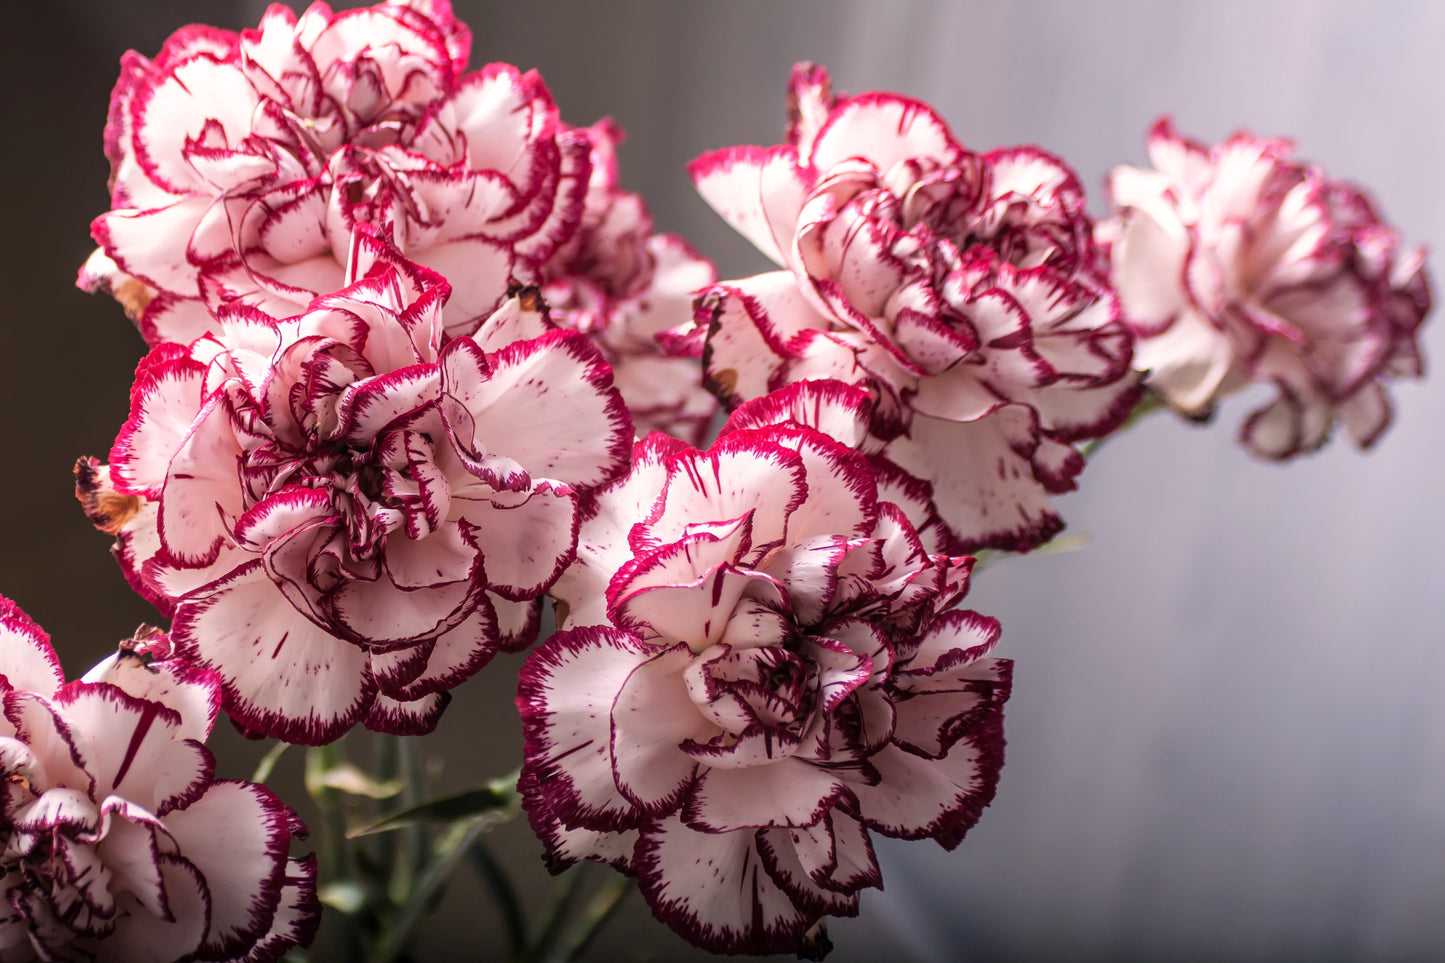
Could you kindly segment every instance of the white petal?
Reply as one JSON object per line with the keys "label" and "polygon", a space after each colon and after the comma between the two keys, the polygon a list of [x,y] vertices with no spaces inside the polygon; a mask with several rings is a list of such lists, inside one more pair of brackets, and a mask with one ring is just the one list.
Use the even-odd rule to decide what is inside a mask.
{"label": "white petal", "polygon": [[181,852],[203,875],[210,895],[210,916],[205,945],[208,956],[235,955],[248,948],[271,927],[286,877],[292,813],[276,796],[258,784],[225,781],[214,783],[201,799],[167,817],[166,824]]}
{"label": "white petal", "polygon": [[159,495],[170,462],[190,431],[204,400],[204,366],[188,358],[163,359],[162,352],[153,352],[149,359],[155,359],[157,363],[145,365],[132,389],[130,418],[120,432],[111,453],[112,477],[119,491],[129,494],[143,494],[153,498]]}
{"label": "white petal", "polygon": [[919,101],[887,93],[874,93],[846,99],[832,110],[827,121],[816,136],[810,161],[815,167],[824,170],[853,158],[864,158],[880,172],[886,172],[899,162],[915,158],[933,159],[945,164],[956,161],[960,150],[943,119],[927,105]]}
{"label": "white petal", "polygon": [[749,432],[735,432],[721,437],[707,453],[682,452],[670,464],[667,486],[651,516],[642,520],[645,540],[652,546],[678,540],[693,522],[734,520],[752,512],[751,542],[754,550],[783,542],[790,515],[803,504],[807,495],[806,470],[800,455],[766,436]]}
{"label": "white petal", "polygon": [[116,686],[135,699],[160,703],[178,714],[177,737],[204,743],[211,731],[220,709],[221,697],[219,681],[214,674],[172,659],[152,661],[129,650],[123,649],[88,671],[81,681],[89,683],[106,683]]}
{"label": "white petal", "polygon": [[363,722],[367,729],[377,732],[408,736],[426,735],[434,731],[441,715],[452,697],[446,692],[429,693],[414,699],[400,699],[379,691]]}
{"label": "white petal", "polygon": [[614,780],[611,755],[612,705],[630,674],[658,651],[630,635],[605,627],[557,632],[529,655],[519,674],[517,705],[522,718],[525,741],[524,777],[534,789],[525,799],[531,819],[603,830],[622,829],[635,819],[632,804],[620,794]]}
{"label": "white petal", "polygon": [[360,719],[374,694],[374,686],[366,672],[366,654],[361,648],[333,637],[297,612],[267,577],[252,562],[215,585],[210,595],[185,600],[178,608],[171,634],[181,655],[217,672],[222,681],[227,711],[248,729],[302,744],[320,744],[331,741]]}
{"label": "white petal", "polygon": [[1020,450],[1032,453],[1040,442],[1030,439],[1029,414],[1006,407],[973,423],[957,423],[919,416],[913,419],[908,434],[889,444],[884,454],[909,472],[932,483],[938,512],[967,549],[990,546],[1014,550],[1024,549],[1048,540],[1064,526],[1062,521],[1035,475],[1030,461]]}
{"label": "white petal", "polygon": [[876,786],[857,783],[850,786],[858,801],[860,814],[866,825],[888,836],[910,839],[932,837],[947,849],[955,848],[993,798],[1003,760],[1001,710],[992,718],[954,746],[943,760],[929,760],[890,744],[868,758],[879,777]]}
{"label": "white petal", "polygon": [[690,650],[680,645],[661,652],[632,671],[617,692],[611,711],[611,751],[613,772],[617,787],[632,803],[653,814],[673,810],[694,776],[695,762],[680,748],[684,742],[709,738],[717,729],[700,713],[690,697],[682,672],[693,659]]}
{"label": "white petal", "polygon": [[5,687],[32,692],[48,698],[65,682],[62,668],[45,632],[10,600],[0,596],[0,681],[0,693]]}
{"label": "white petal", "polygon": [[789,264],[798,217],[808,187],[794,147],[781,146],[768,149],[749,147],[732,148],[698,158],[689,164],[689,171],[700,194],[723,218],[768,257],[780,265]]}
{"label": "white petal", "polygon": [[466,521],[476,527],[474,537],[484,556],[486,581],[489,589],[507,598],[522,601],[538,597],[551,586],[571,559],[576,540],[578,522],[576,497],[570,490],[541,485],[526,493],[496,492],[493,497],[471,501],[462,509]]}
{"label": "white petal", "polygon": [[469,412],[474,420],[478,450],[499,453],[515,460],[536,479],[554,479],[573,486],[594,487],[612,479],[625,466],[632,439],[630,419],[611,383],[611,372],[585,337],[575,332],[557,330],[532,341],[515,343],[487,357],[485,375],[466,339],[455,340],[443,354],[443,389]]}
{"label": "white petal", "polygon": [[239,516],[243,509],[243,495],[238,476],[243,448],[231,421],[232,409],[223,392],[212,394],[198,415],[189,433],[171,460],[162,494],[159,526],[162,542],[170,558],[182,566],[197,567],[214,561],[227,537],[223,516]]}
{"label": "white petal", "polygon": [[688,825],[704,832],[724,832],[751,827],[782,826],[806,826],[816,823],[846,789],[841,778],[825,769],[789,756],[770,763],[744,768],[705,768],[688,796],[681,815]]}
{"label": "white petal", "polygon": [[639,887],[654,915],[689,941],[712,952],[759,954],[792,951],[819,914],[801,909],[770,877],[757,850],[754,830],[712,834],[692,832],[674,816],[660,821],[644,833],[638,844],[635,858]]}
{"label": "white petal", "polygon": [[317,870],[315,856],[309,856],[303,859],[288,859],[286,877],[279,896],[276,912],[268,932],[260,938],[240,963],[270,963],[291,948],[309,946],[315,937],[320,919],[321,906],[317,896]]}
{"label": "white petal", "polygon": [[202,947],[210,908],[206,882],[191,864],[179,856],[163,855],[158,861],[171,920],[145,913],[122,914],[117,918],[114,932],[104,942],[104,952],[112,958],[140,963],[168,963],[188,957]]}
{"label": "white petal", "polygon": [[89,773],[95,778],[95,799],[117,794],[160,815],[193,797],[204,788],[213,771],[214,762],[203,746],[182,736],[179,714],[159,703],[135,698],[108,684],[71,683],[57,697],[57,703],[73,727]]}
{"label": "white petal", "polygon": [[804,294],[792,272],[777,271],[707,289],[697,303],[694,320],[708,329],[704,360],[708,388],[726,401],[736,403],[767,395],[777,372],[796,354],[794,340],[801,331],[828,331],[833,325]]}

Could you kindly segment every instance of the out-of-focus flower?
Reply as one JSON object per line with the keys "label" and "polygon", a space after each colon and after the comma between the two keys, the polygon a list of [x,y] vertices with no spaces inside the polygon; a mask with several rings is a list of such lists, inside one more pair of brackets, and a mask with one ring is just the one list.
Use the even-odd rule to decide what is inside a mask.
{"label": "out-of-focus flower", "polygon": [[823,69],[801,64],[792,74],[789,143],[771,148],[732,148],[701,157],[690,167],[699,190],[716,211],[784,269],[718,285],[698,305],[695,336],[706,335],[705,367],[710,386],[733,405],[789,383],[825,377],[867,387],[877,400],[873,430],[888,458],[934,486],[934,499],[960,550],[989,546],[1023,550],[1048,539],[1063,526],[1048,496],[1071,489],[1084,462],[1072,443],[1105,434],[1122,423],[1138,398],[1128,331],[1118,322],[1116,301],[1100,271],[1082,191],[1074,174],[1058,160],[1032,146],[976,154],[959,145],[939,115],[922,102],[883,92],[835,98]]}
{"label": "out-of-focus flower", "polygon": [[[637,444],[632,475],[602,492],[579,540],[578,560],[554,589],[567,627],[531,653],[521,673],[518,698],[527,743],[520,786],[528,814],[556,868],[582,858],[605,861],[634,876],[654,913],[681,935],[712,951],[762,953],[795,949],[820,918],[856,914],[861,890],[882,884],[869,833],[957,845],[991,799],[1002,762],[1002,707],[1010,688],[1010,663],[985,657],[998,638],[997,622],[970,612],[946,611],[965,594],[973,559],[928,553],[902,506],[882,500],[867,457],[792,419],[759,415],[757,428],[734,427],[703,453],[656,434]],[[860,391],[837,385],[795,402],[824,406],[842,433],[858,433]]]}
{"label": "out-of-focus flower", "polygon": [[258,28],[235,33],[195,25],[173,34],[153,61],[131,51],[124,57],[106,128],[106,153],[112,164],[112,207],[92,224],[100,248],[81,271],[82,287],[106,289],[124,304],[148,341],[187,342],[213,328],[210,309],[237,298],[279,316],[295,314],[317,296],[342,288],[353,227],[370,224],[411,259],[448,277],[454,292],[445,317],[449,331],[468,333],[500,303],[513,276],[525,280],[574,233],[581,217],[590,172],[587,132],[565,130],[542,79],[501,63],[466,73],[471,36],[444,0],[390,0],[377,6],[337,12],[317,2],[299,17],[281,4],[270,6]]}
{"label": "out-of-focus flower", "polygon": [[228,711],[244,728],[298,743],[327,743],[357,722],[390,733],[424,732],[433,727],[452,688],[485,664],[499,647],[521,648],[535,640],[539,601],[574,555],[578,494],[625,471],[633,431],[608,369],[582,334],[553,329],[540,312],[535,289],[519,291],[472,336],[441,342],[446,283],[361,234],[350,262],[368,273],[351,285],[315,300],[307,312],[279,321],[239,302],[221,308],[216,331],[186,346],[163,342],[140,364],[130,413],[105,466],[81,463],[79,491],[97,524],[118,536],[117,553],[132,583],[174,616],[173,637],[182,656],[218,671]]}
{"label": "out-of-focus flower", "polygon": [[1245,419],[1240,436],[1255,456],[1280,460],[1313,451],[1328,440],[1338,420],[1357,447],[1370,447],[1386,428],[1392,414],[1384,382],[1423,373],[1416,335],[1431,302],[1422,249],[1405,250],[1362,192],[1292,158],[1290,142],[1240,133],[1212,148],[1181,137],[1165,118],[1152,128],[1146,144],[1153,170],[1121,166],[1111,173],[1109,189],[1117,214],[1099,230],[1110,243],[1113,276],[1128,324],[1138,337],[1134,365],[1148,373],[1147,385],[1175,410],[1193,418],[1207,418],[1220,398],[1255,381],[1273,384],[1276,396]]}
{"label": "out-of-focus flower", "polygon": [[260,784],[214,779],[214,760],[205,747],[222,699],[215,674],[173,660],[169,640],[156,630],[143,630],[79,681],[67,683],[46,635],[9,601],[0,597],[0,892],[0,957],[7,961],[190,960],[266,963],[313,939],[319,916],[314,858],[290,859],[290,842],[305,829],[291,809]]}
{"label": "out-of-focus flower", "polygon": [[702,385],[697,349],[675,355],[655,337],[690,320],[693,293],[717,280],[713,265],[677,235],[653,233],[653,221],[641,197],[621,188],[615,152],[623,132],[608,119],[587,129],[592,146],[591,176],[580,230],[540,269],[545,281],[542,289],[554,323],[584,332],[597,344],[613,368],[617,386],[629,408],[639,436],[657,429],[695,444],[702,444],[717,408],[716,398]]}

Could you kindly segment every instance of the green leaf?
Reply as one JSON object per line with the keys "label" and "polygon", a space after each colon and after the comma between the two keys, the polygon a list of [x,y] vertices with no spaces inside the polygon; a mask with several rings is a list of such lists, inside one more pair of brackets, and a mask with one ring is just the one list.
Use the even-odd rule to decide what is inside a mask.
{"label": "green leaf", "polygon": [[486,828],[514,817],[520,812],[520,799],[515,788],[515,774],[491,782],[483,787],[431,800],[392,813],[369,825],[350,830],[346,836],[351,839],[387,832],[425,823],[453,823],[478,817],[486,824]]}
{"label": "green leaf", "polygon": [[334,789],[351,795],[380,800],[392,798],[402,791],[402,783],[399,779],[379,780],[349,762],[341,762],[309,774],[315,787],[323,789]]}
{"label": "green leaf", "polygon": [[282,754],[290,747],[289,743],[279,741],[267,751],[259,762],[249,781],[256,783],[265,783],[271,776]]}
{"label": "green leaf", "polygon": [[1068,553],[1084,549],[1091,541],[1093,537],[1089,532],[1076,532],[1058,535],[1032,552],[1033,556],[1039,556]]}
{"label": "green leaf", "polygon": [[346,914],[355,914],[365,906],[367,898],[364,889],[355,883],[346,881],[339,881],[323,885],[318,891],[318,898],[325,905]]}

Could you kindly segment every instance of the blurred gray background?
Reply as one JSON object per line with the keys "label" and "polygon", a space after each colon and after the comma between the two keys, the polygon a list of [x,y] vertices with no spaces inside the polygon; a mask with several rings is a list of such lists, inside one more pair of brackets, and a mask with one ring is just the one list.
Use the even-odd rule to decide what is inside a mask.
{"label": "blurred gray background", "polygon": [[[1002,620],[1018,681],[1007,712],[1008,761],[994,806],[955,854],[924,844],[882,845],[887,892],[866,894],[862,918],[833,925],[837,960],[1401,960],[1445,958],[1445,637],[1444,376],[1396,390],[1397,422],[1376,451],[1362,456],[1341,444],[1286,468],[1250,462],[1233,440],[1249,399],[1238,400],[1207,430],[1157,417],[1108,445],[1063,505],[1072,533],[1093,536],[1083,551],[1005,561],[978,577],[973,606]],[[1301,155],[1369,188],[1406,238],[1445,251],[1445,84],[1440,51],[1445,5],[1438,2],[1012,3],[831,1],[462,3],[457,11],[474,29],[473,66],[498,59],[541,70],[570,123],[610,114],[630,133],[621,155],[625,185],[645,195],[661,229],[685,233],[732,278],[766,267],[694,194],[682,165],[713,147],[779,141],[788,67],[801,58],[827,63],[842,90],[895,89],[934,103],[969,147],[1038,143],[1075,165],[1100,212],[1099,183],[1112,164],[1143,161],[1142,136],[1156,115],[1171,112],[1182,131],[1213,141],[1240,127],[1296,137]],[[8,8],[3,78],[0,376],[5,524],[0,527],[0,587],[51,632],[71,674],[77,674],[153,612],[131,593],[70,495],[70,466],[78,454],[103,455],[126,413],[128,383],[143,345],[116,305],[73,290],[74,271],[90,250],[87,222],[107,206],[101,131],[119,54],[129,46],[151,55],[182,22],[254,26],[264,5],[250,0],[54,0]],[[520,753],[508,659],[463,687],[426,750],[454,789],[510,768]],[[420,960],[485,959],[500,942],[470,880],[463,879],[417,952]],[[680,959],[693,954],[634,903],[593,952],[596,959]],[[259,751],[222,723],[214,740],[225,776],[243,776]],[[532,885],[545,881],[525,828],[512,825],[498,839]],[[1436,320],[1423,338],[1430,362],[1445,354],[1445,325]],[[298,755],[283,762],[281,788],[299,804]]]}

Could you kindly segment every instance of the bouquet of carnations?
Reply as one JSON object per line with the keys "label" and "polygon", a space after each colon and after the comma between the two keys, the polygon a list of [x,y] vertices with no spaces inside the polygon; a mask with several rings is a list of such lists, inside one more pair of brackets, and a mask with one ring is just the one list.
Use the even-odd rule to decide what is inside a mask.
{"label": "bouquet of carnations", "polygon": [[[762,274],[726,281],[680,236],[656,233],[645,202],[619,185],[617,125],[569,126],[538,75],[501,63],[468,70],[470,35],[443,0],[391,0],[356,10],[270,8],[254,30],[180,29],[155,57],[125,56],[105,131],[111,198],[78,283],[117,300],[148,343],[110,456],[76,463],[77,495],[130,581],[170,628],[143,627],[80,680],[67,682],[47,636],[18,609],[0,599],[1,955],[5,960],[276,960],[311,944],[325,911],[346,959],[397,960],[459,863],[474,863],[502,909],[514,959],[577,958],[632,885],[659,921],[717,953],[827,952],[826,918],[857,915],[864,890],[882,886],[874,835],[958,846],[991,801],[1001,772],[1012,662],[996,656],[999,622],[960,606],[983,564],[1048,546],[1065,526],[1052,497],[1072,490],[1100,442],[1155,409],[1207,419],[1221,397],[1260,382],[1274,393],[1240,428],[1251,454],[1280,461],[1319,449],[1336,428],[1367,449],[1391,420],[1387,382],[1422,374],[1416,335],[1431,303],[1421,251],[1406,249],[1363,193],[1292,157],[1290,143],[1241,133],[1214,147],[1187,140],[1163,120],[1148,134],[1149,169],[1117,168],[1107,184],[1111,213],[1095,222],[1073,170],[1036,146],[974,151],[927,104],[893,93],[840,94],[823,67],[800,63],[789,80],[784,143],[716,150],[688,167],[704,199],[772,263]],[[476,773],[474,791],[431,798],[409,742],[432,731],[456,689],[500,652],[528,652],[515,684],[524,737],[515,774]],[[589,860],[618,872],[580,911],[566,897],[532,930],[486,832],[523,813],[555,873]],[[306,827],[265,782],[287,744],[306,746],[306,781],[320,816],[319,858],[291,853]],[[222,712],[248,736],[277,741],[252,780],[221,779],[204,743]],[[339,741],[358,725],[380,734],[364,766]]]}

